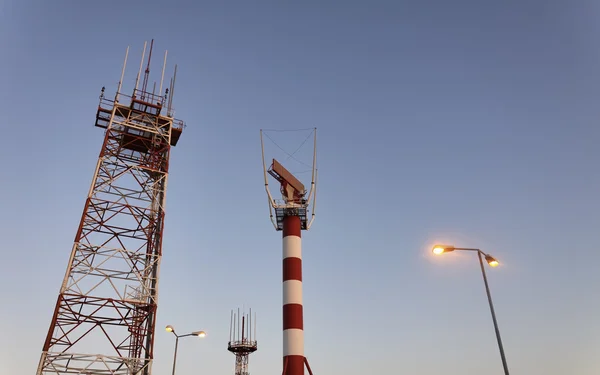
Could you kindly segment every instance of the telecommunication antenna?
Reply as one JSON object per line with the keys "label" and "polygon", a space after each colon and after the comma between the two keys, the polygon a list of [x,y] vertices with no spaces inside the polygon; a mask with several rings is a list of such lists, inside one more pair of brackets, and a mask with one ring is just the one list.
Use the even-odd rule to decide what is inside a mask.
{"label": "telecommunication antenna", "polygon": [[[171,95],[167,106],[165,96],[148,91],[151,58],[153,45],[152,40],[141,88],[139,84],[147,46],[145,42],[134,86],[128,95],[122,91],[129,50],[127,46],[120,80],[113,100],[105,97],[103,86],[96,113],[95,126],[104,130],[104,137],[75,237],[66,271],[50,322],[36,374],[41,375],[85,374],[90,375],[150,375],[152,370],[159,278],[159,267],[161,262],[167,186],[171,148],[176,146],[185,126],[183,121],[173,118],[171,104],[175,76],[171,81]],[[161,79],[161,87],[164,74],[164,64]]]}
{"label": "telecommunication antenna", "polygon": [[[312,168],[312,179],[310,189],[307,193],[304,185],[279,162],[274,159],[267,170],[264,153],[263,129],[261,132],[261,143],[265,188],[268,197],[270,217],[275,229],[283,232],[283,375],[304,375],[305,365],[310,375],[312,375],[312,371],[304,354],[304,337],[302,291],[302,276],[301,231],[310,229],[315,217],[316,187],[316,129],[315,127],[313,140],[314,146]],[[271,175],[280,185],[281,199],[274,199],[270,191],[267,175]],[[312,200],[312,213],[310,221],[308,211]]]}
{"label": "telecommunication antenna", "polygon": [[228,346],[228,351],[236,355],[235,370],[235,375],[249,375],[248,367],[249,363],[249,355],[257,350],[256,331],[256,315],[252,319],[252,310],[247,314],[243,311],[241,315],[238,307],[237,314],[232,310],[231,312],[230,331]]}

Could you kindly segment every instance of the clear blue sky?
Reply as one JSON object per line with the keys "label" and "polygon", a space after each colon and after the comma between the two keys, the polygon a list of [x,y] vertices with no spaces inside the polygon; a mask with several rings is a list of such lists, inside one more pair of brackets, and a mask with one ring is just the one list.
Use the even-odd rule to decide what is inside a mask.
{"label": "clear blue sky", "polygon": [[281,239],[269,222],[260,161],[259,128],[318,128],[320,187],[315,225],[304,237],[305,352],[316,374],[502,374],[501,365],[476,256],[458,253],[434,258],[429,251],[435,241],[481,248],[497,257],[503,265],[488,272],[509,365],[514,374],[592,375],[599,373],[600,257],[597,246],[600,223],[600,172],[598,168],[600,131],[600,5],[594,1],[254,1],[144,2],[4,1],[0,3],[0,103],[2,133],[0,305],[0,374],[27,374],[35,371],[103,136],[93,124],[100,87],[113,95],[126,46],[132,45],[128,83],[132,83],[144,40],[155,38],[155,51],[169,50],[169,62],[179,64],[175,109],[189,125],[172,154],[157,328],[155,374],[169,373],[174,341],[162,328],[170,323],[180,331],[205,329],[209,335],[202,341],[187,340],[180,345],[178,373],[233,374],[234,356],[226,351],[230,309],[246,304],[258,313],[259,351],[250,358],[253,374],[281,373]]}

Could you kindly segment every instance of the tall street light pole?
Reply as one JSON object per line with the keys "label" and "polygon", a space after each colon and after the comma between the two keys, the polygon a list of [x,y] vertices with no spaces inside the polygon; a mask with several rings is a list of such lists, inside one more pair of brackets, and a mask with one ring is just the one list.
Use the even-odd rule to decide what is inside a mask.
{"label": "tall street light pole", "polygon": [[499,263],[496,259],[480,250],[481,249],[469,248],[458,248],[453,246],[441,245],[436,245],[433,249],[433,254],[439,255],[457,250],[464,251],[473,251],[477,252],[487,296],[492,317],[499,350],[505,375],[509,375],[509,372],[503,346],[499,329],[493,304],[485,269],[483,262],[483,257],[491,267],[495,267],[499,265]]}
{"label": "tall street light pole", "polygon": [[172,375],[175,375],[176,363],[178,344],[179,338],[191,336],[194,336],[202,338],[206,336],[206,333],[203,331],[197,331],[190,333],[182,335],[178,335],[175,331],[174,327],[170,325],[166,325],[166,331],[174,334],[176,338],[175,345],[173,363]]}

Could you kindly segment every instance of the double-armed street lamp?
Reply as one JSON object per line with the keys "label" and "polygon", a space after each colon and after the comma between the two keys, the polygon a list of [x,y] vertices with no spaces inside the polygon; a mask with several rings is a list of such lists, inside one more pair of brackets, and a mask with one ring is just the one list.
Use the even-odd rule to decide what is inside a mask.
{"label": "double-armed street lamp", "polygon": [[175,331],[174,327],[170,325],[166,325],[166,331],[174,334],[176,338],[174,354],[173,363],[172,375],[175,375],[176,362],[178,345],[179,338],[191,336],[195,336],[201,338],[205,337],[206,333],[203,331],[197,331],[190,333],[182,335],[178,335]]}
{"label": "double-armed street lamp", "polygon": [[432,250],[434,254],[439,255],[457,250],[462,251],[473,251],[477,252],[480,265],[484,282],[495,331],[496,336],[505,375],[509,375],[509,372],[501,338],[490,291],[484,266],[483,259],[492,267],[498,266],[499,262],[493,257],[485,253],[479,249],[469,248],[458,248],[453,246],[443,245],[436,245]]}

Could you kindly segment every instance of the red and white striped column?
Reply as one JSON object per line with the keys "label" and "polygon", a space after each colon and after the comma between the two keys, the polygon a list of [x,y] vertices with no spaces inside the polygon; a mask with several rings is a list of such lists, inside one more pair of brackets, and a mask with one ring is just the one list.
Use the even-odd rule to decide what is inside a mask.
{"label": "red and white striped column", "polygon": [[301,233],[301,224],[300,217],[296,216],[286,216],[283,220],[283,364],[284,370],[283,375],[304,375],[304,347],[303,324],[302,287]]}

